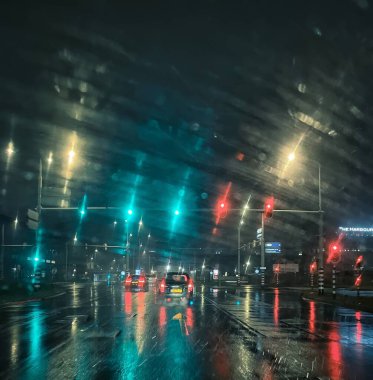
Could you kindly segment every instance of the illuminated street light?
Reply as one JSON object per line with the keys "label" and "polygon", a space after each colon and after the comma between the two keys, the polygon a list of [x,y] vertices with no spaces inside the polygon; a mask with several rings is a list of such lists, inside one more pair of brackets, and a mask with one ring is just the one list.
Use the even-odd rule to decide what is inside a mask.
{"label": "illuminated street light", "polygon": [[177,217],[180,213],[180,211],[179,210],[175,210],[174,213]]}
{"label": "illuminated street light", "polygon": [[150,232],[148,235],[148,239],[150,239],[151,235]]}
{"label": "illuminated street light", "polygon": [[166,268],[167,273],[170,269],[170,267],[169,263],[166,267]]}
{"label": "illuminated street light", "polygon": [[114,225],[115,227],[117,225],[117,221],[115,219],[113,223]]}
{"label": "illuminated street light", "polygon": [[69,166],[73,161],[75,156],[75,152],[73,149],[69,151],[68,156],[68,162]]}
{"label": "illuminated street light", "polygon": [[9,160],[14,153],[15,153],[14,146],[12,142],[9,142],[8,146],[6,150],[6,153],[8,157]]}
{"label": "illuminated street light", "polygon": [[15,227],[16,229],[17,227],[18,221],[18,217],[16,217],[14,221]]}
{"label": "illuminated street light", "polygon": [[288,158],[289,161],[293,161],[295,158],[295,154],[296,153],[293,152],[289,153]]}
{"label": "illuminated street light", "polygon": [[143,224],[142,220],[139,221],[139,226],[142,226]]}
{"label": "illuminated street light", "polygon": [[77,234],[75,234],[73,241],[74,239],[74,243],[78,242],[77,241]]}
{"label": "illuminated street light", "polygon": [[48,167],[52,164],[53,160],[53,154],[54,153],[50,152],[47,160],[48,166]]}
{"label": "illuminated street light", "polygon": [[131,209],[130,209],[127,211],[128,215],[132,215],[133,214],[133,210]]}
{"label": "illuminated street light", "polygon": [[240,224],[243,225],[244,223],[243,219],[242,221],[241,219]]}

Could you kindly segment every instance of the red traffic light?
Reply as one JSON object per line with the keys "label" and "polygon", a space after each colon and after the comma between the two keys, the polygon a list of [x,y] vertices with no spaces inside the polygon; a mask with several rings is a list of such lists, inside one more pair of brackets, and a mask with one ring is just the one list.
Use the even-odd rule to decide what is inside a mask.
{"label": "red traffic light", "polygon": [[337,242],[333,242],[329,245],[327,262],[335,264],[339,262],[341,255],[342,247],[338,240]]}
{"label": "red traffic light", "polygon": [[357,287],[359,287],[361,284],[362,280],[362,276],[361,274],[356,278],[354,286],[355,285]]}
{"label": "red traffic light", "polygon": [[265,200],[264,209],[264,213],[266,218],[268,218],[272,217],[272,215],[274,207],[274,197],[272,196],[273,197],[269,197]]}
{"label": "red traffic light", "polygon": [[317,268],[316,262],[312,262],[310,265],[310,273],[315,273]]}
{"label": "red traffic light", "polygon": [[355,267],[360,267],[362,265],[363,257],[361,254],[360,257],[359,255],[355,263]]}

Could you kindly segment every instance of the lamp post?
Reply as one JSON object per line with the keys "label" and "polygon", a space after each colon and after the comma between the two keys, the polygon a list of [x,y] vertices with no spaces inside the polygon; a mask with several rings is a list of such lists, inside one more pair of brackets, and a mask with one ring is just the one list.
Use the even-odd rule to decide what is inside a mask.
{"label": "lamp post", "polygon": [[239,223],[238,226],[237,236],[238,240],[237,245],[237,269],[238,267],[237,276],[238,274],[237,281],[237,286],[241,286],[241,277],[240,279],[241,273],[241,256],[240,258],[241,250],[241,228],[244,223],[244,219],[246,212],[249,208],[249,203],[251,199],[251,194],[249,194],[249,196],[242,212],[241,218]]}
{"label": "lamp post", "polygon": [[[319,228],[318,251],[318,292],[320,296],[324,294],[324,256],[323,221],[322,199],[321,178],[321,164],[317,161],[312,161],[317,164],[318,168],[318,201],[319,211],[318,209],[319,215]],[[296,157],[294,149],[288,156],[288,162],[293,161]]]}

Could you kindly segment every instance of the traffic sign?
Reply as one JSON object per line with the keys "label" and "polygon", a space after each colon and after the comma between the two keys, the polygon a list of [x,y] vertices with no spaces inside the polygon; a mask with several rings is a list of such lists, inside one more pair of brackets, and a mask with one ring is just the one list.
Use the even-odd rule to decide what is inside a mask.
{"label": "traffic sign", "polygon": [[258,228],[257,231],[257,239],[260,239],[262,236],[262,228]]}
{"label": "traffic sign", "polygon": [[269,242],[265,243],[265,253],[281,253],[281,243],[279,242]]}

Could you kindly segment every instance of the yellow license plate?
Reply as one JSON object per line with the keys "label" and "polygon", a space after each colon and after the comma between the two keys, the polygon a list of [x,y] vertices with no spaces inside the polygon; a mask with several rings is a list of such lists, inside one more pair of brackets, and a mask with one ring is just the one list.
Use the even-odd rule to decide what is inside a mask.
{"label": "yellow license plate", "polygon": [[171,293],[182,293],[182,289],[171,289]]}
{"label": "yellow license plate", "polygon": [[133,281],[135,282],[132,282],[132,284],[136,284],[135,285],[139,283],[137,281]]}

